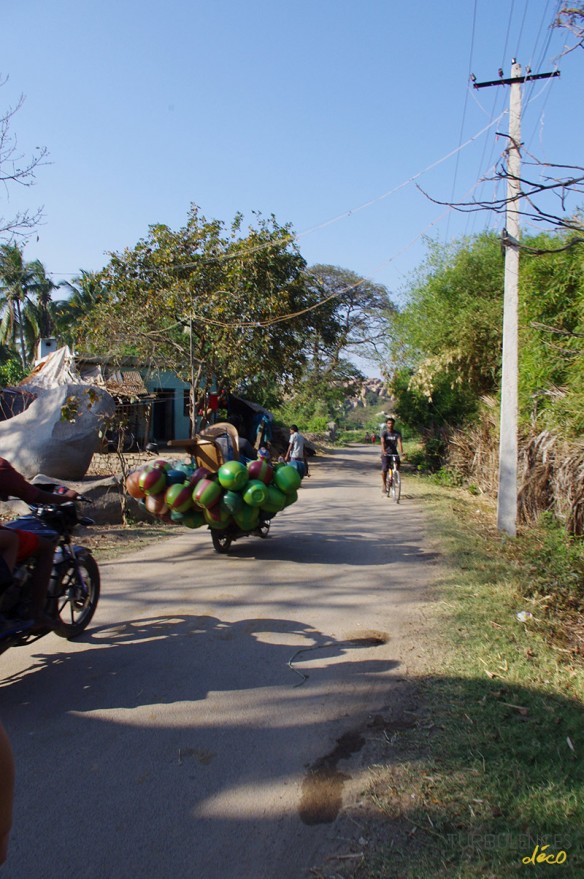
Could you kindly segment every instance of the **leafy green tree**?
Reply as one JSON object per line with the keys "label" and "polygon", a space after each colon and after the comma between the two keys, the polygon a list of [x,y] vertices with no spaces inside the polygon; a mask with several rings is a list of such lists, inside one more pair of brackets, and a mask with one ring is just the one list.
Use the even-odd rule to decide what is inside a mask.
{"label": "leafy green tree", "polygon": [[352,354],[374,359],[379,358],[381,344],[387,331],[387,315],[393,308],[387,289],[347,269],[329,265],[315,265],[305,272],[311,318],[306,327],[303,349],[305,363],[301,377],[294,386],[294,392],[284,408],[286,420],[299,420],[310,429],[321,429],[329,421],[345,422],[347,398],[356,394],[364,379],[363,374],[349,359]]}
{"label": "leafy green tree", "polygon": [[0,348],[0,388],[10,387],[16,385],[25,375],[20,358],[15,350],[2,345]]}
{"label": "leafy green tree", "polygon": [[430,243],[428,258],[412,278],[408,303],[401,312],[393,316],[389,337],[388,361],[394,364],[393,390],[397,397],[396,411],[401,420],[413,428],[435,434],[446,426],[455,427],[474,416],[481,396],[498,392],[502,329],[502,311],[504,263],[499,240],[495,235],[486,233],[473,239],[464,239],[449,246]]}
{"label": "leafy green tree", "polygon": [[40,339],[51,337],[55,329],[53,292],[58,288],[47,275],[44,265],[37,259],[28,264],[33,276],[31,287],[31,295],[27,299],[24,309],[24,324],[28,358],[33,359]]}
{"label": "leafy green tree", "polygon": [[58,288],[47,274],[44,266],[40,260],[25,261],[22,248],[15,244],[0,245],[0,309],[2,316],[0,327],[0,342],[13,346],[18,350],[23,371],[34,361],[39,340],[52,336],[55,330],[55,304],[52,293]]}
{"label": "leafy green tree", "polygon": [[[393,319],[389,342],[396,367],[393,383],[399,417],[409,425],[435,435],[443,429],[461,426],[478,412],[482,396],[498,396],[500,390],[503,278],[504,267],[499,240],[493,235],[485,234],[458,242],[452,247],[431,246],[430,255],[413,280],[408,305]],[[520,418],[524,425],[555,426],[565,435],[578,435],[584,426],[583,372],[584,324],[584,250],[581,245],[573,246],[578,236],[571,230],[523,238],[519,288],[519,388]]]}
{"label": "leafy green tree", "polygon": [[335,372],[342,360],[354,355],[380,361],[388,324],[387,315],[394,310],[386,286],[372,282],[347,269],[335,266],[318,264],[311,267],[307,272],[307,285],[315,304],[319,303],[311,331],[306,341],[306,353],[314,376],[326,378],[328,372]]}
{"label": "leafy green tree", "polygon": [[565,436],[580,436],[584,430],[584,246],[569,246],[574,237],[572,233],[559,233],[554,235],[544,234],[527,240],[522,257],[520,279],[520,355],[519,396],[520,412],[524,422],[531,422],[538,428],[553,427]]}
{"label": "leafy green tree", "polygon": [[133,354],[144,362],[169,368],[196,387],[215,378],[235,392],[255,375],[261,385],[284,390],[299,374],[303,366],[302,341],[311,318],[303,273],[305,263],[298,251],[290,228],[257,216],[255,226],[242,231],[242,218],[238,215],[228,230],[221,221],[207,221],[193,206],[184,227],[175,232],[165,225],[151,226],[147,237],[122,253],[114,254],[98,278],[108,295],[97,300],[85,322],[84,343],[89,350],[114,359]]}
{"label": "leafy green tree", "polygon": [[347,398],[355,396],[363,381],[364,377],[360,370],[349,361],[343,359],[338,362],[334,369],[329,369],[325,375],[320,375],[310,369],[306,370],[301,378],[296,384],[292,395],[276,414],[283,421],[302,422],[305,428],[311,430],[323,430],[328,422],[334,421],[340,425],[346,421],[347,407]]}

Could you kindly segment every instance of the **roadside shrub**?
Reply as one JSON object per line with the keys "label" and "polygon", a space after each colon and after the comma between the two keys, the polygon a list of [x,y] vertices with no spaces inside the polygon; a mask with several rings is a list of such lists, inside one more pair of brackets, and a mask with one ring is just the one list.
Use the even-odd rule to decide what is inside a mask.
{"label": "roadside shrub", "polygon": [[530,590],[538,594],[552,597],[555,606],[579,610],[584,610],[584,539],[567,534],[562,523],[550,513],[543,513],[536,527],[525,540],[524,557],[530,575],[528,579]]}
{"label": "roadside shrub", "polygon": [[457,487],[463,484],[462,475],[455,470],[448,468],[442,468],[432,474],[431,479],[435,484],[450,487]]}

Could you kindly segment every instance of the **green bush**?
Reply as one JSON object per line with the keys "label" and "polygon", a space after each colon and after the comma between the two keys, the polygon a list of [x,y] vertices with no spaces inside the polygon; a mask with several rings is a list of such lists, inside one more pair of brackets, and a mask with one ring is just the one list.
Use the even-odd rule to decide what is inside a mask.
{"label": "green bush", "polygon": [[455,470],[448,468],[440,468],[439,470],[432,474],[431,479],[435,484],[451,487],[461,486],[463,484],[462,475]]}
{"label": "green bush", "polygon": [[0,387],[8,387],[16,385],[25,375],[20,358],[15,351],[8,348],[4,348],[0,355]]}
{"label": "green bush", "polygon": [[529,584],[530,591],[542,595],[551,596],[556,606],[581,610],[584,606],[584,540],[567,534],[561,522],[550,513],[544,513],[540,518],[537,528],[532,530],[525,540],[525,559],[529,576],[525,579]]}

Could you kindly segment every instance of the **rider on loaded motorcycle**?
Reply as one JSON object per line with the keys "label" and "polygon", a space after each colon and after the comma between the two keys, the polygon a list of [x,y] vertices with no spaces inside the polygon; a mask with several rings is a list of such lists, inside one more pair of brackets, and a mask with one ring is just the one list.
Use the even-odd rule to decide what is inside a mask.
{"label": "rider on loaded motorcycle", "polygon": [[[32,625],[31,632],[54,628],[55,621],[44,613],[47,592],[53,563],[54,548],[51,541],[38,535],[25,531],[8,529],[0,525],[0,597],[13,582],[12,573],[16,564],[34,555],[37,560],[30,582],[32,597],[32,621],[6,619],[0,616],[0,635],[6,628],[14,628],[15,624]],[[0,499],[5,500],[10,496],[19,498],[29,504],[61,504],[73,500],[78,496],[75,491],[68,489],[60,489],[56,492],[47,492],[29,483],[5,458],[0,458]]]}

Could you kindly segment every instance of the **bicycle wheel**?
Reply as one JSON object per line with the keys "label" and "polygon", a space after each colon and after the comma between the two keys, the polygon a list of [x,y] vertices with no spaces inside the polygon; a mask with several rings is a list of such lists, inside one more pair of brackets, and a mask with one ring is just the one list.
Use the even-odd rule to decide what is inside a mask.
{"label": "bicycle wheel", "polygon": [[100,577],[98,565],[92,555],[88,554],[77,558],[78,571],[71,561],[59,571],[56,579],[50,584],[49,605],[51,615],[59,618],[54,631],[58,636],[68,639],[74,638],[83,632],[92,619],[96,609],[100,593]]}
{"label": "bicycle wheel", "polygon": [[391,496],[393,500],[396,504],[399,504],[401,495],[401,477],[399,471],[395,470],[393,474],[393,479],[391,491]]}

